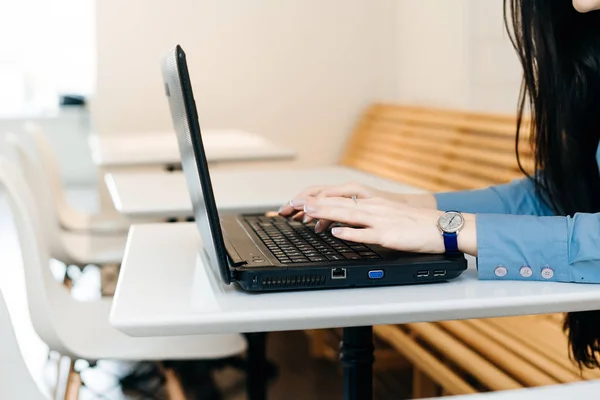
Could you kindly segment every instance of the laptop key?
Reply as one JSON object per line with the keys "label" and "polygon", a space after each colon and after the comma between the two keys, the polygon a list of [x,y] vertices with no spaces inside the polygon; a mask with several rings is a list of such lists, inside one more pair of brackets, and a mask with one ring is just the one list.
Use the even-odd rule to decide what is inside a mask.
{"label": "laptop key", "polygon": [[309,256],[309,260],[313,262],[315,262],[326,261],[327,259],[326,257],[320,256]]}
{"label": "laptop key", "polygon": [[312,257],[321,256],[321,253],[317,251],[307,251],[303,252],[303,254],[309,257]]}
{"label": "laptop key", "polygon": [[332,255],[326,255],[326,258],[331,261],[336,261],[345,260],[345,258],[344,257],[340,255],[335,255],[336,254]]}
{"label": "laptop key", "polygon": [[354,253],[355,251],[349,248],[344,248],[342,249],[338,249],[340,250],[336,249],[336,251],[339,253]]}
{"label": "laptop key", "polygon": [[294,263],[298,263],[307,262],[309,261],[308,258],[304,257],[291,257],[291,261]]}
{"label": "laptop key", "polygon": [[344,253],[343,255],[346,259],[353,260],[359,260],[363,258],[359,255],[360,254],[355,253]]}
{"label": "laptop key", "polygon": [[369,256],[378,255],[374,252],[370,251],[365,251],[357,253],[360,254],[362,256]]}

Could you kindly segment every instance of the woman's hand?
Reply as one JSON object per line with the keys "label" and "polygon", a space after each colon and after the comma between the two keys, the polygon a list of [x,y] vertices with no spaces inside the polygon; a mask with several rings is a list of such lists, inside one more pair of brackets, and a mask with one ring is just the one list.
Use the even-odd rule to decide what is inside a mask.
{"label": "woman's hand", "polygon": [[[441,211],[423,208],[414,208],[403,203],[377,197],[363,198],[357,198],[356,202],[352,199],[341,197],[313,197],[306,199],[296,199],[300,202],[304,201],[304,213],[311,218],[338,222],[356,227],[332,227],[332,234],[336,237],[348,241],[371,244],[376,244],[387,248],[404,251],[424,253],[441,253],[445,252],[443,237],[437,226],[438,218],[442,215]],[[458,236],[459,247],[461,251],[469,254],[476,255],[477,251],[475,221],[475,215],[464,214],[465,226]]]}
{"label": "woman's hand", "polygon": [[[307,198],[318,198],[341,197],[351,199],[354,195],[358,199],[365,199],[380,198],[403,203],[416,207],[436,209],[437,203],[433,195],[428,194],[418,195],[412,195],[400,194],[378,190],[358,183],[347,183],[347,184],[331,186],[314,186],[306,189],[295,196],[289,203],[282,206],[279,210],[279,214],[283,216],[290,217],[296,220],[302,220],[306,223],[310,222],[312,218],[304,214],[303,209]],[[329,226],[330,222],[323,220],[318,223],[318,230],[324,230]]]}

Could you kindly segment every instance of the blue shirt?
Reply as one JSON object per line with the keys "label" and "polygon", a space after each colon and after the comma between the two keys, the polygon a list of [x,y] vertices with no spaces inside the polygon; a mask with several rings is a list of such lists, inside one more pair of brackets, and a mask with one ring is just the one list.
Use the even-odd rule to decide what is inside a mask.
{"label": "blue shirt", "polygon": [[[533,182],[526,178],[506,184],[492,187],[487,189],[435,194],[439,209],[444,211],[453,210],[477,214],[478,274],[480,279],[517,280],[532,280],[587,283],[600,283],[600,214],[579,213],[571,217],[556,216],[536,195]],[[595,154],[600,169],[600,146]]]}

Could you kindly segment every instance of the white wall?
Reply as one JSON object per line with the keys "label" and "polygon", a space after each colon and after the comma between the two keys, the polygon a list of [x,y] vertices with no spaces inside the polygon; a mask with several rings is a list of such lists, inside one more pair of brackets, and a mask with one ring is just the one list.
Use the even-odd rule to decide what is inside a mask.
{"label": "white wall", "polygon": [[187,0],[167,1],[129,0],[97,0],[98,90],[92,105],[92,116],[95,128],[100,134],[136,131],[169,130],[171,125],[160,73],[160,59],[170,47],[178,43],[186,50],[202,127],[207,128],[239,128],[250,130],[299,149],[302,159],[317,162],[333,162],[360,112],[373,100],[396,98],[398,61],[396,28],[397,0],[309,0],[295,1],[267,0]]}
{"label": "white wall", "polygon": [[504,28],[502,0],[399,0],[397,32],[398,39],[399,76],[396,99],[401,102],[500,112],[515,112],[521,75],[520,65]]}
{"label": "white wall", "polygon": [[466,0],[399,0],[397,31],[398,40],[399,76],[397,92],[398,100],[404,103],[452,107],[466,107],[468,102],[468,96],[464,89],[468,86],[468,74],[465,68],[467,47],[465,41],[466,22],[463,8]]}
{"label": "white wall", "polygon": [[469,5],[467,12],[470,30],[467,44],[471,49],[469,61],[470,71],[470,108],[486,111],[508,112],[512,113],[516,112],[518,95],[522,76],[522,69],[503,22],[503,1],[487,1],[469,0]]}

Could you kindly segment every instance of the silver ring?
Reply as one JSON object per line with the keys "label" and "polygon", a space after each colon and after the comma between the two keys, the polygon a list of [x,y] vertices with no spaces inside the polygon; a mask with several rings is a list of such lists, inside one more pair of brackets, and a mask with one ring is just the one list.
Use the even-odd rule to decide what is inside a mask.
{"label": "silver ring", "polygon": [[357,197],[358,196],[354,195],[351,197],[355,204],[355,208],[357,209],[359,208],[358,199],[357,201]]}

